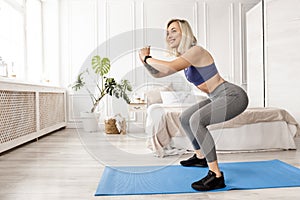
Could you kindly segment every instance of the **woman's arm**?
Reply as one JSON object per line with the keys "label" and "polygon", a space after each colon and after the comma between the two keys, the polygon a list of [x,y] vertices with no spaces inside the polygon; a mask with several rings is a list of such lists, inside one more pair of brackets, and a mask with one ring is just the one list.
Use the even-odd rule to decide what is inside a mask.
{"label": "woman's arm", "polygon": [[154,76],[160,72],[158,70],[154,68],[150,65],[146,63],[144,63],[144,65],[146,68],[150,73],[150,74]]}
{"label": "woman's arm", "polygon": [[178,58],[172,61],[165,61],[153,58],[148,58],[144,64],[147,69],[150,73],[151,75],[157,78],[164,77],[170,75],[186,68],[190,66],[191,64],[187,61],[184,59],[180,57],[178,57]]}
{"label": "woman's arm", "polygon": [[[184,69],[190,66],[191,64],[186,60],[180,57],[172,61],[166,61],[155,59],[151,57],[149,57],[150,53],[150,47],[148,46],[149,47],[142,48],[139,53],[140,59],[146,68],[150,73],[152,76],[158,78],[167,76]],[[148,57],[145,63],[145,58],[147,55]]]}

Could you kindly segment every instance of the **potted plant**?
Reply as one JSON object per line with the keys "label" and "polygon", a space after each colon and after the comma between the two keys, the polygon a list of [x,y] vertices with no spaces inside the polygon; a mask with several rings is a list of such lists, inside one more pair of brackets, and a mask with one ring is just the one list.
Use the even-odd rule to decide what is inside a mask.
{"label": "potted plant", "polygon": [[[110,60],[106,57],[102,58],[98,55],[92,56],[91,69],[88,68],[82,72],[78,75],[76,80],[71,86],[73,90],[77,91],[83,88],[85,88],[91,98],[92,104],[90,111],[86,112],[82,112],[81,115],[83,122],[84,130],[90,132],[96,131],[98,127],[98,123],[96,119],[98,119],[99,115],[95,117],[95,113],[96,109],[103,98],[107,95],[113,96],[117,98],[123,98],[129,105],[130,101],[127,93],[132,91],[131,83],[127,80],[121,80],[118,84],[114,78],[105,76],[109,73],[111,67]],[[96,77],[95,84],[95,92],[88,88],[85,80],[88,78],[93,80],[93,77]],[[90,73],[93,72],[93,75]]]}

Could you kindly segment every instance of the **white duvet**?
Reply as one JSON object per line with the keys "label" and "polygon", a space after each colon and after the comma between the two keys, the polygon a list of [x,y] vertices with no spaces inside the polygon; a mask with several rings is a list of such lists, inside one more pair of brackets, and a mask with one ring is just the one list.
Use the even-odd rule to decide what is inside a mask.
{"label": "white duvet", "polygon": [[[248,108],[244,113],[233,119],[226,122],[214,125],[208,127],[211,132],[216,144],[216,149],[219,151],[250,151],[257,150],[280,149],[296,149],[294,138],[299,130],[298,124],[292,116],[287,111],[277,108]],[[182,111],[192,104],[175,104],[171,105],[159,104],[152,104],[147,108],[146,131],[148,138],[147,144],[154,154],[160,157],[181,153],[187,149],[191,149],[191,146],[180,126],[179,117]]]}

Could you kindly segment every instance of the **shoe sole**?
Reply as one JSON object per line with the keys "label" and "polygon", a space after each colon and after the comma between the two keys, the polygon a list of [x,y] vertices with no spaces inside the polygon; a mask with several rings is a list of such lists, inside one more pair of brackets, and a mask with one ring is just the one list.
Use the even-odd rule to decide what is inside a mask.
{"label": "shoe sole", "polygon": [[205,188],[197,188],[192,186],[192,188],[198,191],[209,191],[218,189],[225,188],[226,187],[225,183],[224,185],[221,185],[211,189]]}
{"label": "shoe sole", "polygon": [[208,167],[208,165],[192,164],[194,165],[182,165],[181,163],[182,166],[187,167]]}

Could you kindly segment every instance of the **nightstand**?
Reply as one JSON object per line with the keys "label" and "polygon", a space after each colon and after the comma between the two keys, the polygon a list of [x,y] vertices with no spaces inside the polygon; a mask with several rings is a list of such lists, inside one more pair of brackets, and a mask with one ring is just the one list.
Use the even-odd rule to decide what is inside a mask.
{"label": "nightstand", "polygon": [[[137,116],[139,116],[143,117],[142,118],[142,124],[143,128],[142,126],[143,132],[145,129],[145,125],[147,109],[147,103],[132,103],[128,104],[128,107],[129,113],[134,113],[134,114],[130,121],[135,123],[137,125],[139,120]],[[138,113],[142,113],[139,115],[138,114]],[[130,116],[132,116],[131,114]]]}
{"label": "nightstand", "polygon": [[132,112],[146,112],[147,107],[147,103],[130,103],[129,106],[129,111]]}

